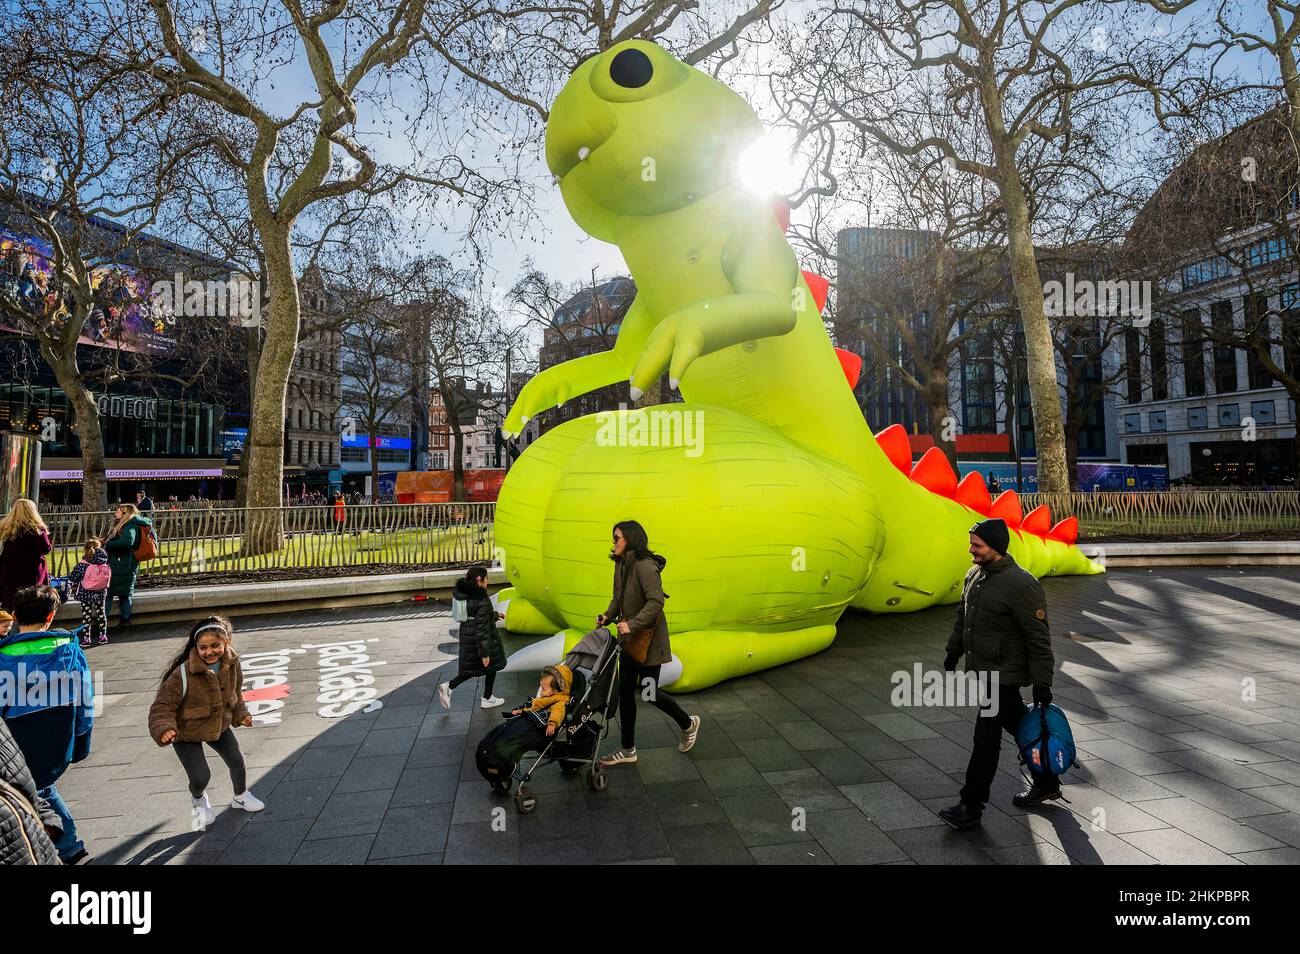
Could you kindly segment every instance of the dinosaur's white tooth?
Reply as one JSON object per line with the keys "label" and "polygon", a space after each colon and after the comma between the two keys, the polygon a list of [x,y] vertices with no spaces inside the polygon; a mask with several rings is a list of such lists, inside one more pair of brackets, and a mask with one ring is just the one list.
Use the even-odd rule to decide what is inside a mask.
{"label": "dinosaur's white tooth", "polygon": [[561,181],[561,177],[557,175],[552,175],[552,186],[558,186]]}
{"label": "dinosaur's white tooth", "polygon": [[584,146],[579,148],[577,155],[579,160],[581,161],[586,159],[590,153],[589,147]]}

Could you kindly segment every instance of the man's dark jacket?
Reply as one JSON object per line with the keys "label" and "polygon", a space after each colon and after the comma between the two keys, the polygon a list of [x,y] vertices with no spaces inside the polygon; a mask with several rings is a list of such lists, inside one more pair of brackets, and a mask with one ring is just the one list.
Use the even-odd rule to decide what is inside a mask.
{"label": "man's dark jacket", "polygon": [[949,655],[967,655],[966,670],[998,672],[1000,684],[1051,686],[1054,664],[1044,593],[1037,579],[1007,555],[986,568],[975,566],[967,574],[954,628],[946,646]]}

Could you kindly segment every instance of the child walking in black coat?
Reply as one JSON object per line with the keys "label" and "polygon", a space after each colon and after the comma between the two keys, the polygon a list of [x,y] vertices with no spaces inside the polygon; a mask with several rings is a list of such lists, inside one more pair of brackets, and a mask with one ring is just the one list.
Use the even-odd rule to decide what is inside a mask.
{"label": "child walking in black coat", "polygon": [[486,709],[502,705],[505,699],[493,696],[495,674],[507,666],[504,647],[496,630],[496,621],[505,617],[494,611],[486,586],[487,568],[473,567],[466,572],[466,577],[456,582],[453,596],[453,618],[461,619],[459,630],[459,657],[458,674],[450,681],[441,683],[438,688],[439,702],[445,710],[450,708],[452,690],[464,682],[482,676],[486,677],[480,707]]}

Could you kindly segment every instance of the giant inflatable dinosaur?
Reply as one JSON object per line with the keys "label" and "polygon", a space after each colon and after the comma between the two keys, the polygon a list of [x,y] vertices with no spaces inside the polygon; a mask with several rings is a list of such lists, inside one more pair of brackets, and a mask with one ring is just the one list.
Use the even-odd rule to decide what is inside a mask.
{"label": "giant inflatable dinosaur", "polygon": [[1036,576],[1103,572],[1077,549],[1074,517],[1054,525],[1044,506],[1024,516],[1014,491],[993,500],[978,473],[959,481],[937,447],[912,464],[906,433],[897,425],[873,436],[853,395],[857,357],[836,351],[820,316],[827,289],[825,281],[801,272],[771,203],[742,190],[736,178],[738,157],[763,131],[754,112],[734,91],[648,42],[628,40],[581,64],[551,107],[545,156],[572,217],[588,234],[619,246],[638,289],[611,349],[543,370],[522,389],[502,428],[516,436],[533,415],[597,388],[630,379],[634,400],[666,371],[686,402],[586,416],[560,425],[532,444],[511,469],[497,500],[496,535],[510,587],[499,594],[509,631],[559,635],[546,651],[558,658],[607,606],[612,581],[611,528],[618,520],[635,519],[647,529],[652,549],[668,558],[663,577],[676,666],[662,675],[674,691],[688,691],[816,653],[833,642],[837,619],[850,607],[878,613],[905,612],[956,601],[968,566],[967,529],[984,514],[1003,517],[1013,529],[1010,553]]}

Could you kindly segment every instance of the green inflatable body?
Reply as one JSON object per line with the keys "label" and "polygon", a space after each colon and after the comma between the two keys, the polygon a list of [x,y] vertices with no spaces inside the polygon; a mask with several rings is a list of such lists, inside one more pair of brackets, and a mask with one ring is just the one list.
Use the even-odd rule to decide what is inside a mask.
{"label": "green inflatable body", "polygon": [[735,92],[645,41],[628,41],[582,63],[554,102],[547,129],[546,156],[571,215],[593,237],[619,245],[638,289],[611,349],[543,370],[523,388],[502,429],[519,434],[530,416],[599,387],[631,379],[634,398],[666,371],[687,402],[586,416],[546,432],[513,466],[499,494],[495,531],[508,576],[506,627],[519,633],[564,633],[570,646],[609,602],[611,526],[631,518],[645,525],[653,549],[665,556],[666,616],[681,669],[672,690],[688,691],[816,653],[831,644],[839,616],[849,607],[878,612],[906,612],[957,600],[968,563],[966,530],[983,515],[1003,516],[1013,529],[1010,553],[1035,576],[1103,572],[1073,545],[1078,529],[1072,517],[1053,527],[1045,507],[1023,516],[1014,491],[992,501],[978,473],[959,483],[941,452],[934,448],[913,466],[906,436],[897,425],[873,436],[852,393],[853,361],[835,350],[820,315],[826,283],[800,271],[772,204],[739,188],[736,171],[740,153],[763,133],[756,115]]}

